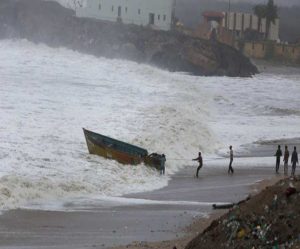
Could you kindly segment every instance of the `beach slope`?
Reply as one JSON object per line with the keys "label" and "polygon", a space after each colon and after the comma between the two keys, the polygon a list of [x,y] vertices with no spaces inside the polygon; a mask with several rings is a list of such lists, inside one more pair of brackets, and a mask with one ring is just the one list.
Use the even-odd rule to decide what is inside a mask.
{"label": "beach slope", "polygon": [[291,179],[287,178],[280,181],[274,185],[265,189],[260,193],[249,200],[236,206],[223,216],[215,221],[202,233],[191,241],[184,249],[232,248],[299,248],[300,243],[300,205],[299,207],[300,196],[299,192],[300,188],[300,178]]}

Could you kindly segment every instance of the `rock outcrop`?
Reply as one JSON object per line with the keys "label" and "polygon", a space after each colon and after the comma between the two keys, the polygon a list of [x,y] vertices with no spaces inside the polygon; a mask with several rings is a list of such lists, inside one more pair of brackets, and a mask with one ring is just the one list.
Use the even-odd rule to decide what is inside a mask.
{"label": "rock outcrop", "polygon": [[137,62],[151,64],[172,71],[182,71],[191,73],[197,75],[213,75],[240,76],[245,77],[250,76],[258,72],[256,67],[244,56],[236,50],[228,46],[216,42],[203,40],[192,37],[176,32],[172,32],[158,31],[133,25],[124,25],[120,23],[112,23],[91,19],[81,18],[77,18],[72,10],[64,8],[57,3],[38,0],[0,0],[0,39],[15,38],[24,38],[36,43],[44,43],[53,47],[65,47],[85,53],[111,58],[118,58],[132,60]]}

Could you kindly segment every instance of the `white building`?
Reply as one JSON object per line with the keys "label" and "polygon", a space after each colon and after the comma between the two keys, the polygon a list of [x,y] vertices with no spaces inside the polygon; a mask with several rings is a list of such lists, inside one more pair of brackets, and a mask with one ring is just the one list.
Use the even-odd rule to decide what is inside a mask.
{"label": "white building", "polygon": [[166,30],[171,30],[174,15],[175,5],[175,0],[86,0],[86,4],[76,7],[76,16],[81,17],[95,18],[96,19],[115,22],[121,22],[127,24],[132,24],[144,26],[150,26],[155,29]]}
{"label": "white building", "polygon": [[[227,29],[233,31],[237,37],[242,37],[244,32],[248,29],[251,30],[256,30],[260,33],[264,35],[265,35],[266,31],[266,20],[264,17],[261,21],[260,27],[258,27],[258,18],[256,15],[248,13],[232,12],[224,12],[224,18],[222,22],[222,26]],[[273,40],[275,41],[279,40],[279,19],[275,19],[275,24],[271,23],[268,38],[269,40]]]}

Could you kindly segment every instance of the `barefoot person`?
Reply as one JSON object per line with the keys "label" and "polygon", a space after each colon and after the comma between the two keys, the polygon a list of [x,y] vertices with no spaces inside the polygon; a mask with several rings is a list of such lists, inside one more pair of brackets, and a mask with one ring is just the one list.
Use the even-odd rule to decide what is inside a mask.
{"label": "barefoot person", "polygon": [[230,161],[228,170],[228,174],[231,173],[233,174],[234,172],[232,165],[233,161],[233,152],[231,144],[229,147],[230,151],[229,154],[230,152]]}
{"label": "barefoot person", "polygon": [[200,169],[201,169],[203,165],[203,161],[202,156],[200,151],[198,154],[198,157],[194,159],[191,160],[196,161],[198,161],[199,165],[196,172],[196,176],[198,179],[198,174]]}
{"label": "barefoot person", "polygon": [[298,155],[296,150],[296,146],[295,145],[294,150],[292,154],[291,160],[292,166],[292,171],[291,176],[294,176],[295,174],[296,165],[298,162]]}
{"label": "barefoot person", "polygon": [[283,158],[284,166],[284,175],[288,175],[288,164],[289,154],[288,147],[289,146],[285,145],[284,160]]}
{"label": "barefoot person", "polygon": [[278,145],[278,148],[274,156],[276,156],[276,172],[277,174],[280,172],[278,172],[280,164],[280,158],[282,155],[282,153],[280,145]]}

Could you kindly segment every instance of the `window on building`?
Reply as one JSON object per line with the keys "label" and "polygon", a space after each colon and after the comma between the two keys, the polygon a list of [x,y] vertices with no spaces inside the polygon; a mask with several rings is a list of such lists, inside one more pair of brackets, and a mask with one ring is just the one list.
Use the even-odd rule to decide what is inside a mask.
{"label": "window on building", "polygon": [[118,6],[118,17],[121,18],[122,12],[121,6]]}
{"label": "window on building", "polygon": [[138,10],[138,14],[140,15],[141,14],[141,10],[139,8]]}
{"label": "window on building", "polygon": [[160,20],[160,15],[158,15],[158,20]]}
{"label": "window on building", "polygon": [[98,9],[101,10],[101,4],[99,3]]}
{"label": "window on building", "polygon": [[125,11],[127,14],[128,9],[129,8],[125,7]]}
{"label": "window on building", "polygon": [[236,30],[237,14],[235,13],[234,12],[234,17],[233,30]]}
{"label": "window on building", "polygon": [[111,9],[113,13],[114,10],[114,6],[113,5]]}
{"label": "window on building", "polygon": [[166,15],[163,15],[163,20],[166,21]]}
{"label": "window on building", "polygon": [[153,13],[149,13],[149,25],[154,25],[155,23],[155,14]]}
{"label": "window on building", "polygon": [[242,14],[242,22],[241,27],[242,25],[241,30],[243,31],[246,29],[244,27],[245,23],[244,18],[244,14]]}

